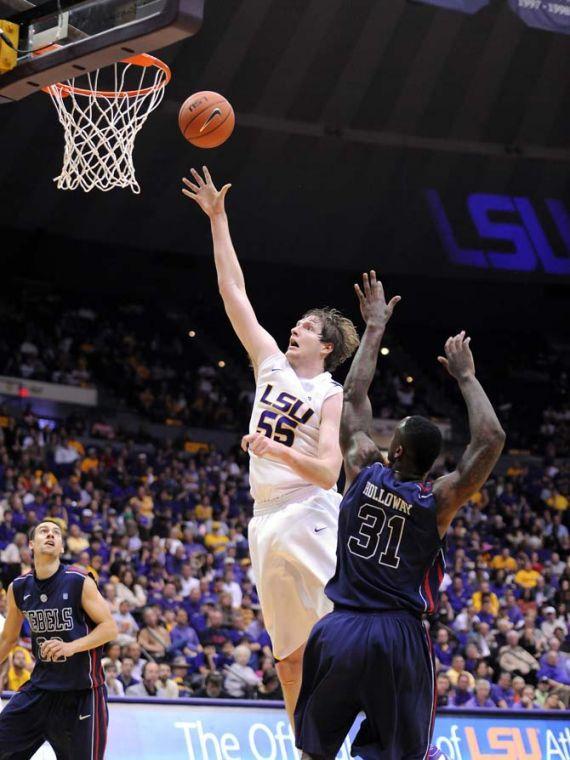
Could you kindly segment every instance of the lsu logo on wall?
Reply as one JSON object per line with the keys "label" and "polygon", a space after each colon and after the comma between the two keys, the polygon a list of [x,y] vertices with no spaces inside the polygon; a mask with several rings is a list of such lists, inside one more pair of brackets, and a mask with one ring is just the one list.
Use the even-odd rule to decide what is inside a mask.
{"label": "lsu logo on wall", "polygon": [[[570,214],[562,200],[549,198],[539,205],[525,197],[483,193],[473,193],[467,196],[464,210],[455,211],[453,217],[449,214],[438,191],[431,188],[424,191],[428,207],[444,248],[451,262],[457,265],[506,271],[531,272],[539,269],[554,276],[570,276]],[[461,240],[466,234],[472,239],[475,232],[477,242],[473,245],[466,245]]]}
{"label": "lsu logo on wall", "polygon": [[517,725],[505,719],[485,719],[454,721],[446,716],[439,716],[433,743],[451,760],[570,760],[570,727],[550,728],[539,720],[516,720]]}

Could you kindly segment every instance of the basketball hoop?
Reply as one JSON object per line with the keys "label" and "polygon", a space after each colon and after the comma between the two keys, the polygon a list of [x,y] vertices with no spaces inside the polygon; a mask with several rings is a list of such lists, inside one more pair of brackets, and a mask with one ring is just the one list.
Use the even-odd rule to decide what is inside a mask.
{"label": "basketball hoop", "polygon": [[[65,145],[62,171],[55,179],[58,189],[73,190],[80,188],[86,192],[96,189],[106,191],[116,188],[131,188],[135,194],[140,194],[140,186],[136,179],[133,156],[135,138],[151,112],[157,108],[164,96],[165,87],[171,79],[171,72],[168,66],[156,57],[143,53],[115,63],[102,77],[103,70],[97,70],[45,88],[57,109],[59,120],[64,129]],[[108,90],[99,87],[108,81]],[[77,80],[84,80],[81,87],[76,84]],[[139,85],[132,89],[126,89],[130,85]]]}

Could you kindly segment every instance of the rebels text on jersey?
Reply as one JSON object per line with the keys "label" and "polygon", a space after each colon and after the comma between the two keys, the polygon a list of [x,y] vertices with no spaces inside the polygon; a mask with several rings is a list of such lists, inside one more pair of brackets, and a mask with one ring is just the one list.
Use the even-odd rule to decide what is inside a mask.
{"label": "rebels text on jersey", "polygon": [[76,654],[70,658],[61,658],[55,661],[42,660],[41,647],[47,640],[56,639],[68,642],[81,638],[95,628],[95,624],[82,609],[81,601],[84,581],[87,576],[76,568],[61,566],[51,577],[41,580],[32,573],[16,578],[12,584],[16,604],[28,621],[32,634],[32,647],[36,662],[31,679],[33,685],[49,691],[62,691],[91,689],[103,685],[104,679],[101,663],[102,647]]}
{"label": "rebels text on jersey", "polygon": [[418,614],[431,613],[435,610],[438,589],[444,574],[444,563],[442,542],[437,529],[436,504],[430,484],[418,482],[401,482],[392,468],[376,463],[361,471],[343,498],[340,509],[337,551],[337,564],[335,574],[325,588],[325,593],[338,606],[363,610],[378,611],[404,609]]}

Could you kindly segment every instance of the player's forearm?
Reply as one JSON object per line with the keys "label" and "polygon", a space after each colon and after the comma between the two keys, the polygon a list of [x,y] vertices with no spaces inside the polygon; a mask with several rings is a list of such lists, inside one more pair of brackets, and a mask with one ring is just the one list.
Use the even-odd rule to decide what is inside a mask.
{"label": "player's forearm", "polygon": [[290,467],[293,471],[307,482],[327,490],[333,487],[336,483],[340,474],[341,461],[340,456],[338,458],[328,457],[319,458],[305,455],[287,447],[283,446],[284,451],[280,453],[280,461]]}
{"label": "player's forearm", "polygon": [[340,438],[341,446],[344,456],[350,446],[353,434],[358,431],[369,431],[373,419],[372,408],[368,394],[376,369],[378,355],[386,324],[368,324],[344,385],[343,407],[340,426]]}
{"label": "player's forearm", "polygon": [[493,407],[486,393],[474,374],[470,374],[458,379],[458,384],[467,407],[471,440],[472,445],[496,444],[501,443],[501,448],[505,438],[505,434]]}
{"label": "player's forearm", "polygon": [[0,665],[2,665],[7,658],[10,652],[13,648],[18,642],[18,638],[13,639],[9,639],[6,637],[0,635]]}
{"label": "player's forearm", "polygon": [[378,355],[385,329],[385,322],[376,324],[368,324],[366,328],[357,352],[353,360],[348,374],[344,384],[344,401],[360,403],[367,395],[375,374]]}
{"label": "player's forearm", "polygon": [[115,639],[119,633],[115,621],[109,620],[99,624],[87,635],[76,640],[71,643],[73,652],[75,654],[97,648]]}
{"label": "player's forearm", "polygon": [[242,270],[237,257],[231,238],[227,215],[224,213],[213,215],[210,220],[214,252],[214,258],[220,291],[224,296],[224,290],[236,287],[245,292],[245,283]]}

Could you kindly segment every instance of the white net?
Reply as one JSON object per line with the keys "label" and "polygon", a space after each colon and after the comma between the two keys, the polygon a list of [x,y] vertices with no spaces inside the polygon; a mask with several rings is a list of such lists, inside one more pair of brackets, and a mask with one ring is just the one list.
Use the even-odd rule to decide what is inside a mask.
{"label": "white net", "polygon": [[[161,103],[170,75],[168,67],[150,56],[139,56],[117,63],[104,72],[107,78],[112,77],[107,90],[100,89],[101,69],[52,86],[47,89],[57,110],[60,121],[64,129],[65,145],[62,171],[55,179],[58,189],[69,190],[81,189],[88,192],[94,189],[108,191],[114,188],[129,188],[136,194],[140,194],[140,186],[136,178],[133,156],[135,138],[150,114]],[[143,65],[134,61],[144,61]],[[159,65],[149,64],[155,61]]]}

